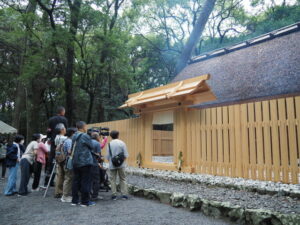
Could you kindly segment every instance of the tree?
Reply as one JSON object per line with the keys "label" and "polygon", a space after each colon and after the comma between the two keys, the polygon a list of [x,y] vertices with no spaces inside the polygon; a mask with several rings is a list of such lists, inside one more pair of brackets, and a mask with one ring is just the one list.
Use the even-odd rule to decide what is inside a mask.
{"label": "tree", "polygon": [[196,22],[192,32],[177,62],[176,67],[175,73],[178,74],[187,64],[190,59],[190,58],[195,47],[198,42],[205,27],[207,21],[214,7],[216,0],[206,0],[203,7],[200,15]]}

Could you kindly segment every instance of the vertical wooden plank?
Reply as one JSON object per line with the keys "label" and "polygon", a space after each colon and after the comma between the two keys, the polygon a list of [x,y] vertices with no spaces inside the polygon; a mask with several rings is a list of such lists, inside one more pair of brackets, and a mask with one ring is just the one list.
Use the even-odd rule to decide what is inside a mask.
{"label": "vertical wooden plank", "polygon": [[222,107],[218,107],[217,110],[217,164],[215,165],[218,165],[217,172],[218,175],[223,175],[224,164],[223,155],[223,131],[222,114]]}
{"label": "vertical wooden plank", "polygon": [[242,154],[243,173],[243,177],[245,178],[249,178],[249,152],[248,133],[248,115],[247,104],[242,104],[241,107],[241,127],[242,133],[241,131],[242,139],[242,143],[241,148]]}
{"label": "vertical wooden plank", "polygon": [[289,181],[289,163],[288,159],[289,157],[288,146],[287,127],[287,123],[286,125],[287,120],[286,113],[286,104],[285,99],[278,99],[279,122],[280,124],[279,130],[280,136],[280,147],[281,165],[283,173],[283,181],[286,183],[290,182]]}
{"label": "vertical wooden plank", "polygon": [[197,172],[200,172],[199,167],[201,163],[202,159],[202,155],[201,142],[201,138],[200,121],[200,110],[197,110],[196,113],[196,151],[197,155],[196,166]]}
{"label": "vertical wooden plank", "polygon": [[207,173],[212,174],[212,169],[211,171],[212,165],[212,133],[211,116],[211,108],[207,109],[205,109],[206,115],[206,121],[207,143],[207,163],[206,163],[208,168]]}
{"label": "vertical wooden plank", "polygon": [[272,151],[271,147],[270,122],[270,118],[269,101],[263,101],[262,105],[263,107],[263,125],[264,143],[265,162],[266,168],[266,179],[270,181],[273,180],[271,172],[272,168]]}
{"label": "vertical wooden plank", "polygon": [[278,118],[278,113],[277,100],[271,100],[270,102],[271,120],[272,120],[271,127],[271,138],[273,158],[273,163],[274,179],[276,182],[281,181],[280,172],[280,154],[279,137]]}
{"label": "vertical wooden plank", "polygon": [[153,149],[152,134],[152,114],[147,114],[143,117],[145,117],[145,121],[144,119],[145,125],[144,123],[145,131],[145,163],[148,164],[152,162],[152,153]]}
{"label": "vertical wooden plank", "polygon": [[289,152],[289,164],[291,168],[291,179],[292,183],[297,184],[298,182],[298,170],[297,153],[297,149],[296,130],[295,109],[294,99],[295,98],[291,97],[286,99],[287,107],[288,128],[288,132]]}
{"label": "vertical wooden plank", "polygon": [[224,128],[223,129],[223,145],[224,153],[223,151],[224,156],[225,170],[225,176],[229,176],[229,161],[230,157],[229,144],[229,122],[228,107],[226,106],[224,107],[222,107],[223,121]]}
{"label": "vertical wooden plank", "polygon": [[195,172],[197,157],[196,144],[197,146],[196,131],[197,133],[196,126],[197,122],[196,113],[198,111],[193,110],[191,115],[192,121],[191,127],[192,129],[192,134],[191,132],[192,140],[192,166],[191,164],[192,168],[192,172]]}
{"label": "vertical wooden plank", "polygon": [[[237,171],[236,164],[236,160],[235,141],[235,115],[234,106],[230,106],[228,107],[229,121],[229,131],[228,129],[229,137],[229,167],[230,175],[231,177],[235,177],[237,176],[236,169]],[[240,134],[240,131],[239,132]]]}
{"label": "vertical wooden plank", "polygon": [[297,159],[300,160],[300,96],[296,96],[298,97],[295,97],[295,105],[296,111],[297,127],[297,134],[298,146]]}
{"label": "vertical wooden plank", "polygon": [[211,113],[212,125],[212,163],[213,168],[212,172],[214,176],[215,175],[217,174],[217,169],[218,165],[217,161],[218,157],[217,146],[217,127],[216,129],[217,123],[217,112],[216,108],[212,108],[211,110],[212,114]]}
{"label": "vertical wooden plank", "polygon": [[191,166],[192,156],[192,144],[191,127],[192,119],[190,115],[191,112],[185,112],[186,118],[186,131],[187,129],[186,138],[186,166]]}
{"label": "vertical wooden plank", "polygon": [[[244,137],[242,133],[244,128],[243,127],[241,118],[242,116],[241,105],[234,105],[233,107],[234,115],[232,119],[234,119],[234,137],[235,161],[235,168],[236,168],[235,172],[235,176],[242,177],[243,177],[244,172],[243,169],[243,157],[242,159],[243,153],[242,146],[243,140],[242,138]],[[246,143],[244,143],[243,145],[245,149],[246,147]]]}
{"label": "vertical wooden plank", "polygon": [[256,145],[255,132],[255,128],[254,121],[255,123],[254,116],[255,115],[254,108],[254,103],[248,103],[248,109],[249,127],[249,142],[250,160],[250,165],[251,177],[252,179],[256,179],[257,178],[256,167]]}
{"label": "vertical wooden plank", "polygon": [[202,109],[200,111],[200,121],[201,137],[201,141],[202,159],[201,172],[203,173],[207,173],[206,167],[207,157],[207,153],[206,155],[207,150],[207,146],[206,145],[207,141],[206,128],[206,115],[205,117],[206,110]]}
{"label": "vertical wooden plank", "polygon": [[260,102],[256,102],[255,105],[255,120],[257,125],[256,128],[256,137],[257,155],[257,162],[258,168],[257,166],[258,175],[258,179],[263,180],[265,179],[264,166],[264,156],[263,141],[262,122],[262,103]]}

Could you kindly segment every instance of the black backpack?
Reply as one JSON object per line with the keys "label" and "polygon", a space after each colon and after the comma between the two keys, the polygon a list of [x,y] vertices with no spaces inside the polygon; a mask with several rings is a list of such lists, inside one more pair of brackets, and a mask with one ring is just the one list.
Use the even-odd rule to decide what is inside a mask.
{"label": "black backpack", "polygon": [[116,167],[120,167],[123,163],[125,159],[124,151],[122,151],[122,152],[118,154],[113,157],[112,156],[110,145],[111,144],[108,144],[110,157],[111,157],[112,164]]}

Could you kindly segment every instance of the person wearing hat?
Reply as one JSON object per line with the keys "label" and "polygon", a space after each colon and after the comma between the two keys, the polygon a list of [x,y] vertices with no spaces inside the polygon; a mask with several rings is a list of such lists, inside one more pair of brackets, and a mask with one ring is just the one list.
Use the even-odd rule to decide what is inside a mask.
{"label": "person wearing hat", "polygon": [[48,151],[48,149],[45,143],[47,140],[47,136],[41,134],[41,142],[39,142],[38,147],[36,158],[33,165],[34,180],[32,186],[32,191],[39,191],[39,186],[41,173],[43,165],[47,164],[46,163],[46,154]]}

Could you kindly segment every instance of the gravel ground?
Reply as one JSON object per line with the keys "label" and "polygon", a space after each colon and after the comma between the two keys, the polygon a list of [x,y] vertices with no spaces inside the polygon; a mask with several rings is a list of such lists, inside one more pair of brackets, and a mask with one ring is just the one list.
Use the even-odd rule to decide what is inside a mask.
{"label": "gravel ground", "polygon": [[[57,199],[53,199],[53,188],[50,189],[47,198],[43,199],[43,192],[35,192],[25,197],[16,197],[18,196],[7,197],[3,195],[3,191],[6,180],[0,180],[0,224],[11,225],[33,225],[37,224],[58,225],[64,224],[65,225],[90,225],[94,224],[111,225],[179,225],[227,225],[232,225],[233,223],[208,217],[199,212],[192,212],[179,208],[174,208],[168,205],[162,204],[157,201],[143,199],[130,196],[128,201],[119,200],[115,201],[110,201],[110,193],[100,192],[104,199],[97,202],[96,206],[85,208],[78,206],[72,206],[68,203],[62,203]],[[139,179],[136,176],[135,180]]]}
{"label": "gravel ground", "polygon": [[295,213],[300,214],[300,200],[296,198],[291,198],[287,196],[269,195],[262,195],[257,193],[240,190],[231,189],[218,187],[208,186],[201,184],[196,184],[179,182],[162,179],[158,178],[150,177],[146,177],[133,175],[129,175],[127,179],[128,183],[144,188],[153,188],[157,190],[163,190],[169,192],[178,192],[188,194],[196,194],[205,199],[231,203],[234,205],[238,205],[247,208],[254,209],[258,209],[262,208],[283,213]]}

